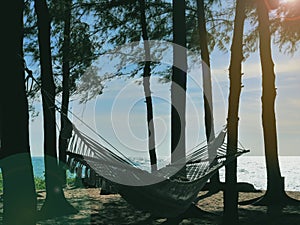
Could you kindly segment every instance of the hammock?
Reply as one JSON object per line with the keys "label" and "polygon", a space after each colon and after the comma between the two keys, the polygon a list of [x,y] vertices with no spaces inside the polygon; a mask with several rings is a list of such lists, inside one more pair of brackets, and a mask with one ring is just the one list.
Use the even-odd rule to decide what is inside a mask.
{"label": "hammock", "polygon": [[[82,178],[89,184],[107,190],[117,192],[129,203],[138,209],[150,212],[155,216],[172,217],[177,216],[185,212],[195,200],[199,192],[210,178],[218,169],[227,164],[237,157],[248,151],[239,147],[234,155],[226,155],[226,150],[227,146],[224,142],[226,130],[222,130],[216,138],[211,142],[209,146],[204,146],[186,155],[186,163],[179,162],[168,165],[154,172],[150,173],[138,167],[135,163],[118,151],[113,151],[101,144],[97,142],[84,133],[80,131],[73,125],[73,134],[69,141],[67,156],[67,162],[70,172],[75,173],[77,177]],[[209,160],[208,154],[208,150],[217,152],[214,160]]]}
{"label": "hammock", "polygon": [[[227,164],[237,157],[249,151],[241,148],[236,149],[235,154],[226,155],[227,147],[224,141],[227,130],[222,130],[216,138],[206,146],[204,146],[187,155],[186,160],[173,163],[164,167],[153,173],[150,173],[140,168],[132,161],[115,148],[112,150],[97,142],[79,130],[65,117],[67,123],[61,133],[62,137],[69,140],[67,155],[67,162],[70,172],[76,172],[77,177],[83,178],[92,185],[106,189],[112,189],[118,192],[126,201],[130,203],[138,209],[151,212],[154,215],[166,217],[172,217],[177,216],[185,212],[195,200],[199,192],[210,178],[218,169]],[[32,71],[28,69],[24,59],[24,68],[28,75],[32,79],[42,88],[32,75]],[[208,150],[215,154],[214,156],[208,155]],[[59,111],[58,107],[55,108]]]}

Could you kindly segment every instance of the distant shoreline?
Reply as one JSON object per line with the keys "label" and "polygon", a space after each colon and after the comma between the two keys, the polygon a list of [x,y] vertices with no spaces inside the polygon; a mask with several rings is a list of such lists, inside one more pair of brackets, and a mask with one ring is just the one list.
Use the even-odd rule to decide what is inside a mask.
{"label": "distant shoreline", "polygon": [[[238,158],[238,181],[243,182],[252,183],[256,189],[265,190],[266,188],[267,181],[265,164],[265,160],[263,156],[249,156],[245,155]],[[285,184],[286,190],[291,191],[300,191],[300,181],[297,170],[298,172],[300,169],[300,156],[290,157],[292,156],[280,156],[280,163],[282,175],[285,179]],[[44,177],[44,157],[38,156],[32,158],[34,173],[35,177],[43,179]],[[150,164],[148,159],[144,159],[136,158],[137,162],[141,168],[147,170]],[[221,180],[224,181],[224,168],[220,169]],[[163,165],[169,163],[161,159],[159,162],[159,167]],[[69,173],[70,177],[75,176]]]}

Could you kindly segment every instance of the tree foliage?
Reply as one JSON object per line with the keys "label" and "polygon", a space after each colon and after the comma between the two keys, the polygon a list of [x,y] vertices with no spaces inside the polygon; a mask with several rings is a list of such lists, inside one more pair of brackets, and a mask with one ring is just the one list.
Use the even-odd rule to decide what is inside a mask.
{"label": "tree foliage", "polygon": [[300,1],[290,1],[284,4],[281,4],[276,13],[276,19],[272,27],[273,32],[276,34],[275,38],[275,42],[279,47],[279,49],[285,53],[293,55],[299,48],[300,40],[300,30],[299,26],[300,16]]}
{"label": "tree foliage", "polygon": [[[73,1],[72,7],[71,22],[70,55],[69,53],[70,69],[70,92],[73,93],[76,89],[76,81],[91,64],[92,61],[95,57],[97,47],[99,43],[95,36],[94,32],[91,28],[88,17],[89,11],[83,7],[83,1]],[[60,93],[62,90],[61,78],[62,72],[63,45],[64,43],[63,22],[66,16],[65,12],[64,1],[57,0],[59,1],[50,1],[48,5],[51,19],[51,47],[52,53],[53,73],[55,77],[56,93]],[[31,63],[32,67],[39,66],[39,55],[37,43],[37,23],[36,16],[34,13],[32,1],[27,1],[25,13],[25,56]],[[31,93],[32,98],[36,94],[37,86]],[[34,71],[37,78],[39,77],[39,72]]]}

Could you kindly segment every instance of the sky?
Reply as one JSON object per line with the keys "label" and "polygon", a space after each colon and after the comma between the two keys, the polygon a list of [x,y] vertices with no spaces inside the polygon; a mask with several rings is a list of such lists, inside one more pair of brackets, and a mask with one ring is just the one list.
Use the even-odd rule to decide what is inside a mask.
{"label": "sky", "polygon": [[[102,94],[85,104],[79,104],[79,97],[74,97],[70,105],[70,117],[74,124],[100,142],[106,144],[85,125],[86,124],[126,155],[148,157],[147,146],[146,107],[140,78],[128,79],[119,78],[104,84],[105,87]],[[275,68],[277,93],[275,110],[276,110],[278,145],[279,156],[299,156],[300,136],[300,118],[299,114],[300,108],[300,51],[296,52],[293,56],[279,52],[278,47],[273,45],[272,51]],[[258,50],[250,55],[243,64],[242,88],[239,112],[239,140],[241,145],[250,150],[249,156],[264,156],[264,150],[263,133],[261,115],[261,71],[259,54]],[[200,143],[205,143],[202,85],[202,69],[199,61],[195,62],[191,59],[200,57],[191,53],[189,59],[189,65],[187,89],[186,141],[187,152],[191,150]],[[154,105],[154,119],[157,153],[159,157],[169,157],[170,153],[170,83],[160,83],[157,76],[151,76],[151,88]],[[228,105],[227,105],[229,86],[228,70],[230,57],[230,52],[221,52],[215,49],[211,55],[211,64],[213,88],[213,107],[215,131],[220,131],[226,124]],[[32,156],[43,156],[43,141],[42,112],[30,122],[30,137]],[[101,68],[99,74],[112,75],[117,71],[115,67],[119,59],[117,55],[104,55],[95,65]],[[172,62],[172,54],[169,45],[161,58],[157,56],[154,60],[160,62],[160,66],[170,66]],[[130,56],[128,62],[139,62],[142,50],[138,54],[130,55],[127,47],[123,48],[124,52]],[[41,111],[41,102],[35,102],[36,110]],[[59,129],[59,115],[57,115],[58,127]],[[91,80],[86,73],[87,80]],[[123,49],[120,45],[118,50]]]}
{"label": "sky", "polygon": [[[126,155],[148,157],[147,148],[146,107],[144,100],[143,86],[139,84],[141,78],[128,79],[124,80],[120,78],[106,83],[102,94],[86,104],[79,104],[77,100],[72,101],[70,109],[71,113],[70,117],[76,126],[86,132],[97,140],[102,142],[85,124],[87,124]],[[296,53],[293,57],[279,52],[276,46],[273,46],[273,58],[275,66],[277,94],[276,107],[279,155],[299,156],[300,137],[300,118],[299,114],[300,108],[300,64],[300,52]],[[261,122],[261,74],[259,54],[255,51],[243,64],[243,86],[241,95],[240,112],[239,140],[241,145],[250,150],[249,156],[264,156],[263,135]],[[191,151],[197,144],[205,142],[201,69],[200,63],[189,60],[188,80],[186,125],[187,151]],[[168,157],[170,153],[170,83],[160,83],[156,75],[151,80],[151,88],[154,105],[154,119],[158,157]],[[226,123],[227,113],[227,103],[229,86],[228,69],[230,57],[229,53],[214,51],[211,56],[211,63],[213,86],[213,104],[215,128],[216,132],[220,131]],[[32,156],[43,156],[42,113],[30,123],[30,135]],[[103,69],[98,73],[114,73],[112,60],[102,58],[98,66]],[[166,51],[166,55],[161,59],[162,65],[170,65],[170,52]],[[40,109],[40,103],[36,103],[36,108]]]}

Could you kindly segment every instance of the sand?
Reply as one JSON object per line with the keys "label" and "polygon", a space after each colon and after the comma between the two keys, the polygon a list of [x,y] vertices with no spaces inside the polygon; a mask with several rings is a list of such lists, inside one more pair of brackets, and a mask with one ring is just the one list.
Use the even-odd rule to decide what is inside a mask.
{"label": "sand", "polygon": [[[199,208],[208,213],[199,213],[199,218],[186,218],[180,221],[179,223],[167,221],[163,218],[154,218],[148,213],[136,210],[118,195],[100,195],[100,189],[92,188],[77,188],[75,189],[66,189],[65,192],[66,197],[73,206],[79,210],[78,214],[51,219],[37,222],[41,225],[66,224],[76,224],[80,225],[89,224],[117,225],[126,224],[136,225],[141,224],[148,225],[171,224],[178,224],[182,225],[193,224],[220,224],[222,216],[223,206],[223,192],[219,192],[198,202]],[[257,206],[248,205],[244,206],[239,206],[239,216],[241,225],[300,225],[300,206],[289,206],[284,208],[283,211],[272,215],[267,214],[267,207],[263,206]],[[264,192],[254,193],[247,193],[243,192],[239,194],[239,201],[248,200],[263,195]],[[300,200],[300,192],[287,192],[290,197]],[[39,191],[39,208],[45,197],[45,191]],[[207,192],[200,192],[199,195],[205,194]]]}

